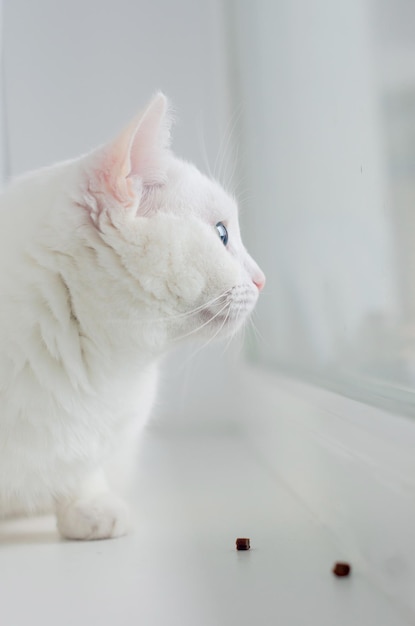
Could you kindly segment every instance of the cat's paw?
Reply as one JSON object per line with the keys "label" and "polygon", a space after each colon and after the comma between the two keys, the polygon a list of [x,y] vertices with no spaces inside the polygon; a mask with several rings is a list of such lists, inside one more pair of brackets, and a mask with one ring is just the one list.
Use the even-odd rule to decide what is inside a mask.
{"label": "cat's paw", "polygon": [[81,498],[57,507],[57,526],[61,536],[68,539],[85,540],[93,540],[119,537],[126,534],[129,530],[129,514],[128,509],[124,502],[111,493],[102,493],[102,494],[87,498]]}

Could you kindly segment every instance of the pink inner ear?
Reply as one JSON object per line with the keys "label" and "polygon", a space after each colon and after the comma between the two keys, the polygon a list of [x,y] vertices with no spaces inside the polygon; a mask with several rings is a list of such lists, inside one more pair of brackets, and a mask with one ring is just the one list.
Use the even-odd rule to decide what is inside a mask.
{"label": "pink inner ear", "polygon": [[141,117],[133,135],[130,147],[130,165],[131,169],[129,175],[141,178],[145,184],[157,184],[163,182],[165,178],[165,158],[170,139],[170,133],[171,121],[168,116],[167,112],[168,108],[167,100],[163,94],[158,94],[153,100],[142,117]]}
{"label": "pink inner ear", "polygon": [[131,171],[131,161],[130,150],[136,127],[134,123],[134,129],[131,128],[132,124],[123,131],[105,150],[105,155],[102,167],[102,175],[107,189],[115,198],[124,203],[129,203],[134,200],[134,190],[130,179],[128,178]]}
{"label": "pink inner ear", "polygon": [[134,188],[133,179],[139,179],[144,185],[159,184],[165,180],[165,164],[169,141],[171,124],[167,114],[167,101],[164,95],[158,94],[143,113],[136,117],[122,133],[111,143],[105,149],[105,155],[102,170],[103,178],[108,191],[121,202],[130,204],[137,197]]}

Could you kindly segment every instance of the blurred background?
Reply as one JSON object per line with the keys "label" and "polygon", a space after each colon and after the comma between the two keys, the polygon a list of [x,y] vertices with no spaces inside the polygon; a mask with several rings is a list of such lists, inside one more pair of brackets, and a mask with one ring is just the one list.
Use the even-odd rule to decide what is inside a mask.
{"label": "blurred background", "polygon": [[3,0],[1,166],[4,178],[82,153],[114,136],[159,88],[169,96],[176,114],[173,147],[178,155],[197,164],[205,173],[214,172],[240,200],[242,230],[246,245],[267,275],[267,284],[254,317],[255,327],[230,346],[212,345],[194,355],[195,347],[186,347],[172,356],[164,374],[164,390],[156,410],[159,420],[180,427],[233,428],[237,423],[235,396],[238,392],[238,372],[248,364],[261,371],[282,372],[409,415],[415,415],[415,247],[412,243],[415,221],[415,4],[409,0],[248,0],[73,0],[64,3],[53,0]]}

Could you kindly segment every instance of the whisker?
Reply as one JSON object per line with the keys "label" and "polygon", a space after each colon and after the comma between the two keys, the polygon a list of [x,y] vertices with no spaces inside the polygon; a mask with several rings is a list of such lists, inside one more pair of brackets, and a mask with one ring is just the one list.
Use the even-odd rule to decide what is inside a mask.
{"label": "whisker", "polygon": [[248,188],[238,190],[238,188],[236,188],[234,192],[235,195],[237,199],[239,205],[246,205],[246,204],[250,205],[254,200],[254,195],[252,191]]}
{"label": "whisker", "polygon": [[263,344],[265,341],[265,340],[263,336],[259,330],[256,326],[253,319],[251,318],[250,317],[249,322],[251,327],[255,335],[256,339],[262,342]]}
{"label": "whisker", "polygon": [[226,302],[224,306],[205,322],[199,326],[188,333],[185,334],[175,339],[175,341],[179,341],[188,337],[198,332],[203,328],[209,324],[217,317],[228,307],[230,306],[229,302]]}
{"label": "whisker", "polygon": [[[240,148],[238,143],[233,142],[232,157],[231,159],[229,158],[226,164],[224,173],[223,178],[226,184],[226,188],[230,190],[233,195],[236,195],[234,189],[236,188],[234,183],[236,171],[237,171],[239,162],[239,156]],[[232,163],[232,167],[230,175],[228,175],[228,167],[230,160]]]}
{"label": "whisker", "polygon": [[240,329],[235,329],[237,330],[234,330],[228,339],[221,354],[221,356],[224,356],[229,349],[235,337],[238,333]]}
{"label": "whisker", "polygon": [[[244,332],[245,327],[244,326],[241,328],[237,328],[233,331],[228,340],[222,353],[222,356],[226,353],[235,337],[241,332]],[[238,319],[242,309],[242,303],[240,303],[236,314],[235,316],[237,321]]]}
{"label": "whisker", "polygon": [[214,335],[207,340],[204,344],[196,349],[188,358],[185,363],[186,363],[191,360],[200,352],[205,349],[208,345],[214,341],[214,340],[220,333],[227,322],[229,318],[231,306],[229,302],[228,306],[228,310],[221,325]]}
{"label": "whisker", "polygon": [[210,165],[207,152],[205,137],[204,129],[203,124],[203,120],[201,119],[199,130],[199,139],[201,146],[202,154],[205,165],[206,168],[210,178],[212,179],[214,178]]}
{"label": "whisker", "polygon": [[190,311],[177,314],[165,318],[161,318],[158,320],[151,320],[154,321],[163,321],[174,320],[187,317],[195,314],[216,303],[221,299],[225,297],[230,294],[232,288],[226,290],[216,297],[210,300],[195,308]]}
{"label": "whisker", "polygon": [[242,103],[235,110],[233,114],[231,115],[225,128],[223,136],[221,140],[217,156],[215,160],[213,173],[215,178],[220,179],[220,173],[222,168],[224,157],[225,151],[227,150],[227,146],[229,142],[229,137],[231,133],[235,124],[235,120],[240,116],[242,109]]}
{"label": "whisker", "polygon": [[[131,321],[135,323],[140,323],[145,322],[151,324],[161,322],[165,322],[174,321],[180,319],[184,319],[191,316],[196,314],[213,304],[220,302],[220,300],[226,297],[231,292],[231,288],[223,292],[211,300],[207,301],[191,310],[185,312],[167,316],[166,317],[152,318],[145,317],[141,318],[135,318]],[[125,319],[120,318],[116,320],[107,320],[108,323],[115,324],[125,324]]]}
{"label": "whisker", "polygon": [[230,149],[231,145],[233,148],[233,135],[236,127],[240,120],[242,113],[242,105],[240,105],[239,110],[234,116],[234,119],[229,131],[224,148],[219,170],[219,180],[225,185],[224,174],[227,169],[229,163],[231,150]]}

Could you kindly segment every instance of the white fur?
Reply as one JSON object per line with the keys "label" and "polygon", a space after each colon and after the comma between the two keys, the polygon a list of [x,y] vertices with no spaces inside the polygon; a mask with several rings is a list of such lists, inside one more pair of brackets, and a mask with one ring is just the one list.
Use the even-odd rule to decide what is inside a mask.
{"label": "white fur", "polygon": [[[173,343],[191,334],[211,336],[235,331],[252,309],[265,278],[242,246],[235,203],[218,184],[202,175],[196,168],[174,157],[168,148],[169,124],[166,100],[160,93],[115,141],[79,159],[40,170],[14,181],[0,197],[0,517],[55,508],[61,534],[67,538],[86,539],[119,536],[128,530],[128,516],[124,504],[111,493],[105,468],[139,433],[149,416],[156,392],[157,360]],[[214,226],[221,220],[229,230],[229,244],[225,249]]]}

